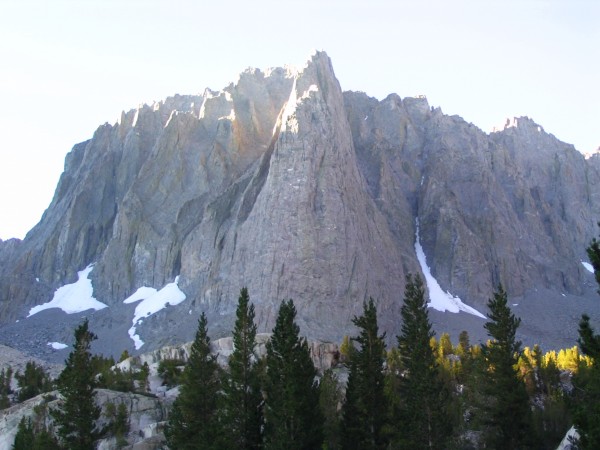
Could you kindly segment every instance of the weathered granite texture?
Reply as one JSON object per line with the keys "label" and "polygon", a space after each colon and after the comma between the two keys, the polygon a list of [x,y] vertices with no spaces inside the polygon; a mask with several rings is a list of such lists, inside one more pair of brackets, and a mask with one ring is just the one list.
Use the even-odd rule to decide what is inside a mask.
{"label": "weathered granite texture", "polygon": [[[239,289],[246,285],[256,306],[259,331],[270,332],[281,299],[294,298],[302,332],[311,338],[339,342],[343,335],[352,333],[351,319],[370,295],[377,299],[381,325],[391,340],[398,331],[405,274],[420,272],[414,249],[416,220],[429,265],[442,287],[482,311],[495,286],[501,282],[511,296],[526,302],[539,288],[549,293],[544,307],[574,331],[559,339],[548,338],[557,345],[574,342],[576,319],[583,307],[576,300],[594,297],[593,277],[582,266],[588,241],[597,233],[595,223],[600,217],[600,157],[586,158],[527,118],[510,120],[502,130],[487,134],[460,118],[430,107],[425,98],[401,98],[394,94],[380,101],[358,92],[342,92],[326,53],[316,53],[303,69],[248,70],[221,92],[207,90],[200,96],[177,96],[124,113],[117,124],[101,126],[90,140],[76,145],[68,156],[53,200],[39,223],[23,241],[0,241],[0,341],[4,341],[32,319],[22,320],[31,306],[49,301],[55,288],[75,280],[77,271],[95,261],[92,277],[96,298],[111,307],[87,316],[103,341],[97,345],[114,354],[131,345],[126,332],[134,308],[121,302],[141,286],[160,288],[178,276],[186,301],[147,318],[138,329],[147,350],[192,339],[199,312],[207,312],[210,332],[217,337],[230,335]],[[552,336],[556,324],[540,322],[530,309],[524,309],[533,334]],[[570,298],[567,307],[561,304],[563,294]]]}

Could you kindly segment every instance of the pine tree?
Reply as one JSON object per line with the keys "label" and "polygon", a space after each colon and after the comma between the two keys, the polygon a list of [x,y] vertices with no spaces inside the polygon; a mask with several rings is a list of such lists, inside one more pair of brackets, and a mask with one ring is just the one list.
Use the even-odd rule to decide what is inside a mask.
{"label": "pine tree", "polygon": [[100,416],[101,411],[95,402],[95,374],[91,365],[92,356],[90,352],[91,343],[98,337],[88,329],[88,323],[87,318],[75,331],[75,342],[72,350],[65,362],[66,366],[59,376],[58,383],[58,389],[63,398],[62,407],[51,412],[58,427],[58,434],[63,444],[71,450],[90,450],[94,448],[94,443],[101,435],[95,423]]}
{"label": "pine tree", "polygon": [[460,356],[468,353],[471,347],[470,342],[470,338],[468,332],[464,330],[460,332],[459,337],[459,342],[458,347]]}
{"label": "pine tree", "polygon": [[265,412],[264,445],[265,449],[315,449],[320,447],[322,442],[322,421],[319,409],[319,389],[315,378],[317,373],[312,361],[306,340],[299,337],[299,328],[295,321],[296,311],[292,299],[281,303],[272,336],[267,345],[265,387]]}
{"label": "pine tree", "polygon": [[194,341],[192,345],[189,359],[182,374],[182,382],[179,395],[175,401],[165,431],[167,442],[170,448],[180,450],[192,450],[216,448],[218,435],[217,420],[217,396],[220,389],[220,371],[215,356],[210,354],[210,339],[207,332],[207,318],[202,312]]}
{"label": "pine tree", "polygon": [[491,321],[483,325],[491,339],[487,344],[482,345],[481,352],[486,364],[482,388],[486,404],[483,406],[485,431],[484,436],[488,448],[519,449],[528,448],[532,437],[531,422],[531,413],[525,385],[519,375],[517,368],[518,360],[521,354],[521,342],[516,340],[516,332],[520,324],[521,320],[513,315],[507,304],[507,294],[501,285],[488,302],[489,313],[488,317]]}
{"label": "pine tree", "polygon": [[[594,270],[594,273],[597,284],[600,286],[600,242],[595,238],[593,238],[590,244],[586,249],[586,252]],[[600,221],[598,225],[600,228]],[[600,295],[600,288],[598,292]]]}
{"label": "pine tree", "polygon": [[579,337],[578,342],[584,354],[592,358],[591,365],[576,375],[573,380],[577,395],[574,413],[574,423],[580,435],[578,446],[583,449],[593,449],[600,448],[600,335],[596,335],[590,324],[590,317],[584,314],[579,325]]}
{"label": "pine tree", "polygon": [[9,365],[8,368],[0,370],[0,410],[7,408],[11,405],[11,402],[9,396],[12,392],[11,384],[13,372],[12,368]]}
{"label": "pine tree", "polygon": [[59,444],[55,437],[49,430],[44,427],[42,427],[39,431],[35,432],[35,436],[33,446],[28,449],[30,450],[64,450]]}
{"label": "pine tree", "polygon": [[[553,358],[546,359],[540,346],[536,344],[527,356],[533,369],[533,376],[528,383],[535,385],[535,406],[532,411],[532,421],[535,432],[537,448],[555,449],[573,423],[567,404],[567,395],[560,380],[560,373]],[[528,348],[526,347],[523,354],[527,354]]]}
{"label": "pine tree", "polygon": [[44,402],[37,405],[33,408],[34,416],[27,418],[23,417],[19,425],[12,450],[18,450],[22,449],[31,450],[60,450],[62,449],[55,435],[46,425],[48,421],[48,404]]}
{"label": "pine tree", "polygon": [[395,425],[398,431],[395,437],[396,444],[404,448],[445,449],[445,441],[450,433],[450,422],[447,411],[449,400],[449,393],[439,375],[439,370],[430,341],[434,334],[429,320],[422,278],[418,275],[413,278],[409,273],[406,278],[404,303],[401,310],[402,324],[401,333],[397,338],[403,372],[399,381],[400,407],[396,414]]}
{"label": "pine tree", "polygon": [[26,418],[24,415],[19,423],[12,450],[31,450],[33,447],[35,441],[35,437],[33,427],[31,422],[31,418]]}
{"label": "pine tree", "polygon": [[600,358],[600,335],[596,335],[590,324],[590,318],[587,314],[583,314],[579,326],[579,336],[578,343],[583,353],[595,359]]}
{"label": "pine tree", "polygon": [[109,434],[115,438],[116,444],[116,448],[120,449],[127,445],[127,440],[126,436],[129,431],[129,415],[125,403],[119,403],[117,407],[115,403],[109,402],[104,405],[105,409],[104,415],[108,421],[107,430]]}
{"label": "pine tree", "polygon": [[135,378],[138,383],[138,388],[143,392],[147,392],[150,390],[149,383],[150,368],[147,362],[144,363],[137,374]]}
{"label": "pine tree", "polygon": [[21,402],[34,397],[42,393],[50,391],[52,388],[52,383],[50,377],[44,368],[33,361],[27,361],[23,375],[18,371],[15,375],[19,385],[18,400]]}
{"label": "pine tree", "polygon": [[343,409],[342,434],[342,444],[344,449],[374,449],[385,448],[386,440],[383,434],[387,412],[384,381],[383,366],[386,354],[385,349],[385,334],[379,335],[376,307],[372,298],[363,305],[363,314],[359,317],[354,317],[352,321],[359,329],[359,335],[353,339],[360,347],[352,352],[348,382],[346,390],[346,399]]}
{"label": "pine tree", "polygon": [[233,335],[234,350],[229,359],[229,371],[223,379],[223,393],[221,405],[222,422],[221,426],[225,429],[223,447],[235,449],[258,449],[261,443],[262,409],[262,395],[260,384],[258,361],[254,351],[257,328],[254,322],[254,305],[249,302],[248,288],[241,288],[236,314],[236,320]]}
{"label": "pine tree", "polygon": [[341,425],[340,406],[343,400],[343,395],[338,378],[331,368],[325,371],[320,381],[320,393],[319,402],[321,413],[323,417],[323,431],[324,439],[323,448],[329,450],[336,450],[340,448],[341,444],[340,440],[341,436]]}
{"label": "pine tree", "polygon": [[[591,449],[600,448],[600,335],[596,335],[590,324],[590,317],[584,313],[579,324],[579,338],[578,342],[584,355],[591,358],[591,364],[582,374],[578,374],[573,380],[579,397],[574,412],[574,423],[580,435],[579,446],[585,449]],[[586,251],[594,269],[595,279],[600,287],[600,242],[594,237]]]}

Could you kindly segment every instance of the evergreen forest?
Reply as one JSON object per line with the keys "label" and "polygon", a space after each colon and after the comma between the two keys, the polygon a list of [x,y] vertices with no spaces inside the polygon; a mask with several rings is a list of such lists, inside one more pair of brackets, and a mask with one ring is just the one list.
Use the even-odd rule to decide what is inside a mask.
{"label": "evergreen forest", "polygon": [[[511,312],[506,291],[499,285],[488,301],[487,342],[473,345],[466,330],[453,342],[447,332],[436,337],[429,319],[424,283],[420,276],[407,275],[399,331],[391,348],[386,347],[387,338],[378,328],[376,299],[365,301],[361,315],[352,318],[358,334],[346,337],[340,345],[338,364],[321,372],[314,365],[308,341],[300,335],[293,299],[282,300],[265,356],[257,353],[255,313],[247,288],[240,290],[233,333],[234,349],[225,367],[210,350],[209,324],[204,313],[199,317],[196,335],[187,362],[164,360],[158,370],[166,385],[179,386],[179,393],[170,410],[164,432],[168,449],[203,449],[555,449],[571,427],[575,425],[579,437],[572,442],[573,448],[600,449],[600,336],[595,333],[586,314],[580,319],[578,347],[544,352],[539,346],[523,347],[516,337],[521,320]],[[23,373],[13,374],[11,369],[0,371],[0,401],[3,408],[57,388],[60,401],[58,408],[39,408],[35,420],[22,418],[12,449],[93,449],[99,438],[114,435],[119,448],[127,445],[127,410],[114,404],[103,413],[95,398],[98,386],[123,391],[147,392],[148,367],[131,372],[114,369],[114,360],[92,355],[89,347],[95,338],[86,321],[75,330],[75,343],[60,377],[53,382],[41,367],[29,363]],[[587,250],[600,286],[600,242],[594,238]],[[20,387],[16,393],[11,390],[11,378],[14,374]],[[100,414],[106,415],[105,426],[99,426]]]}

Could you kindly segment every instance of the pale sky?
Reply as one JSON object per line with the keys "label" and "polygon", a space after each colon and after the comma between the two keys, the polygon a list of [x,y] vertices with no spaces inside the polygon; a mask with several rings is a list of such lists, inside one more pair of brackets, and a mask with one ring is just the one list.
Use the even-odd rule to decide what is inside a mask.
{"label": "pale sky", "polygon": [[24,236],[38,221],[52,198],[66,155],[75,143],[91,138],[96,128],[106,122],[115,123],[122,111],[176,94],[201,94],[206,86],[217,91],[231,82],[247,67],[265,68],[287,64],[302,66],[314,49],[327,51],[343,90],[360,90],[380,99],[394,92],[404,97],[425,94],[432,106],[441,107],[446,114],[457,114],[487,132],[508,117],[527,115],[561,140],[573,144],[582,152],[593,152],[600,144],[600,4],[597,0],[442,1],[324,0],[217,0],[208,2],[200,0],[0,0],[0,239]]}

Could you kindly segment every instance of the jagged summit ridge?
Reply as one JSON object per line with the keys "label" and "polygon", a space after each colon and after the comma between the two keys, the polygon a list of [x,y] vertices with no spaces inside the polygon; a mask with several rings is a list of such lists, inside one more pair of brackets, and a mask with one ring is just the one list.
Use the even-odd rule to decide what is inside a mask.
{"label": "jagged summit ridge", "polygon": [[492,132],[501,132],[510,128],[519,128],[529,130],[537,130],[537,132],[544,132],[543,127],[530,118],[525,116],[518,117],[506,118],[504,123],[498,127],[494,127]]}
{"label": "jagged summit ridge", "polygon": [[[336,340],[349,333],[351,319],[370,295],[377,299],[383,327],[392,338],[397,330],[405,274],[422,272],[415,251],[416,221],[420,224],[420,243],[432,273],[442,288],[481,312],[494,287],[501,281],[512,296],[525,298],[520,304],[534,305],[539,291],[550,292],[548,311],[565,295],[588,300],[594,280],[581,264],[599,212],[600,171],[594,157],[589,160],[526,118],[516,119],[515,125],[489,135],[460,118],[430,107],[425,97],[401,98],[394,93],[380,101],[360,92],[343,92],[326,53],[316,52],[303,68],[248,69],[222,91],[205,90],[202,95],[173,97],[123,113],[116,124],[100,126],[91,140],[76,145],[65,160],[65,168],[51,204],[40,222],[22,242],[0,242],[0,321],[12,322],[34,306],[49,302],[56,288],[76,281],[78,272],[95,262],[91,277],[95,298],[110,307],[92,314],[108,336],[120,335],[117,352],[132,344],[128,335],[135,306],[122,302],[143,287],[157,291],[177,280],[186,300],[149,315],[135,330],[148,347],[189,340],[199,311],[207,312],[213,334],[228,334],[239,289],[247,285],[256,308],[260,331],[270,331],[281,299],[294,298],[302,331],[311,338]],[[439,313],[438,325],[481,329],[480,319]],[[528,311],[532,330],[543,330],[554,342],[564,337]],[[571,301],[562,314],[578,316]]]}

